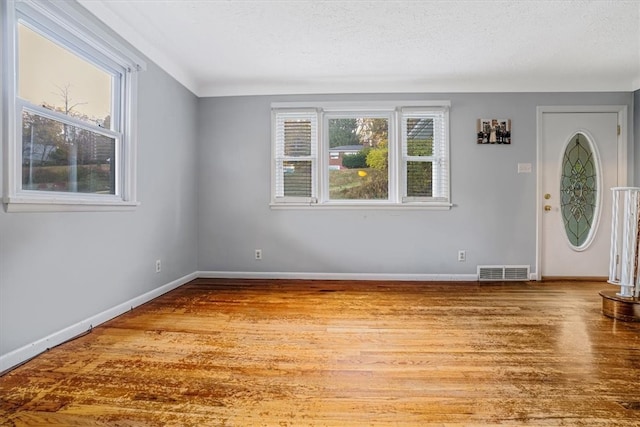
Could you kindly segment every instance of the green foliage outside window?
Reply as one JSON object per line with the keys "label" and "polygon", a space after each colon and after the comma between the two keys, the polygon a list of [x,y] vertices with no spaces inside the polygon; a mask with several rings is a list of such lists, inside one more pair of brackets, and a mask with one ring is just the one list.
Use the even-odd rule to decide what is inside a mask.
{"label": "green foliage outside window", "polygon": [[329,144],[330,148],[345,146],[362,144],[357,133],[358,126],[357,119],[353,118],[347,118],[343,119],[329,119]]}
{"label": "green foliage outside window", "polygon": [[342,166],[348,169],[363,168],[367,168],[367,152],[370,150],[365,149],[355,154],[345,154],[342,159]]}

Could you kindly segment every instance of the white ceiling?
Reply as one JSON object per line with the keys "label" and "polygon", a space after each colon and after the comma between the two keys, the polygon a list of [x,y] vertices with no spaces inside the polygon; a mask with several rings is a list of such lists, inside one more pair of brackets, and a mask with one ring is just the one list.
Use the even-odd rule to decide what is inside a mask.
{"label": "white ceiling", "polygon": [[382,1],[340,0],[78,0],[85,7],[198,96],[311,93],[401,92],[568,91],[630,91],[640,88],[640,0],[395,0]]}

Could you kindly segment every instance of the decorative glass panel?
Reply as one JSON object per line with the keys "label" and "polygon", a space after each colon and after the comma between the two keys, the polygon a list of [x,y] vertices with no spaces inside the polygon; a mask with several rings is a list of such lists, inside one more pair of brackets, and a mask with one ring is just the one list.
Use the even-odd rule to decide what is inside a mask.
{"label": "decorative glass panel", "polygon": [[595,154],[586,136],[578,132],[571,140],[565,150],[562,165],[562,173],[560,185],[561,203],[561,211],[565,229],[569,242],[576,248],[582,247],[587,241],[595,224],[598,195],[598,179]]}

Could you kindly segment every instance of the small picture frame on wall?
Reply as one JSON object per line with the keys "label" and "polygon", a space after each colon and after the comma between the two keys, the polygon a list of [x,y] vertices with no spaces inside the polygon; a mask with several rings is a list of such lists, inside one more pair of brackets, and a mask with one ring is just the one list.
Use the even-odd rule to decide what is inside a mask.
{"label": "small picture frame on wall", "polygon": [[511,119],[477,119],[477,144],[511,144]]}

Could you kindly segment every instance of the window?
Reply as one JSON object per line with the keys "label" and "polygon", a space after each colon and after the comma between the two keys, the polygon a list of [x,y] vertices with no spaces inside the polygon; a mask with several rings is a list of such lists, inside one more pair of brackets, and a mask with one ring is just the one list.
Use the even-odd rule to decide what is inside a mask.
{"label": "window", "polygon": [[448,147],[446,127],[446,110],[436,110],[428,111],[412,109],[404,109],[401,116],[402,126],[402,147],[403,201],[423,201],[430,200],[448,202],[449,197],[448,174]]}
{"label": "window", "polygon": [[89,21],[80,7],[70,2],[29,2],[7,1],[5,5],[5,47],[6,63],[14,72],[6,73],[5,113],[7,154],[5,161],[5,202],[9,211],[32,210],[91,210],[133,207],[137,204],[135,190],[135,133],[133,116],[135,109],[137,71],[144,68],[144,63]]}
{"label": "window", "polygon": [[317,113],[300,111],[279,114],[275,114],[275,138],[278,142],[275,154],[275,199],[281,202],[309,202],[315,200],[315,176],[313,172],[316,167],[317,140],[318,136],[317,127]]}
{"label": "window", "polygon": [[329,113],[325,115],[329,151],[334,150],[341,154],[336,161],[330,161],[328,165],[328,201],[347,200],[389,200],[388,142],[390,118],[388,114],[361,114]]}
{"label": "window", "polygon": [[450,208],[449,175],[448,102],[417,102],[405,105],[401,103],[327,104],[312,105],[295,103],[277,103],[272,106],[273,124],[273,189],[272,206],[350,207],[355,206],[443,208]]}

